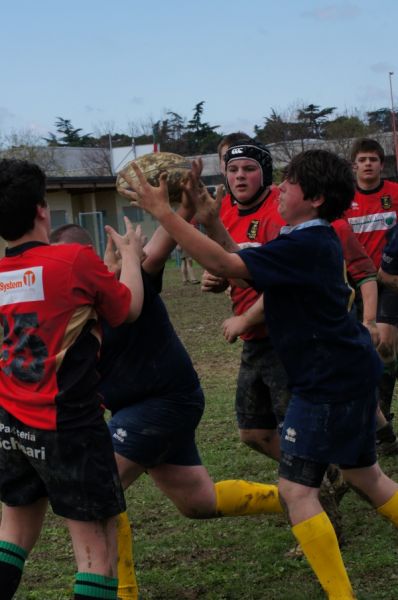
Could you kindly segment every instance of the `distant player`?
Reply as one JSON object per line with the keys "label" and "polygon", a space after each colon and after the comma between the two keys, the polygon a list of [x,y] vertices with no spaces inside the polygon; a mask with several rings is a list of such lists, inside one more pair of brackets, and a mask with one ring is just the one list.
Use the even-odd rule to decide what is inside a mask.
{"label": "distant player", "polygon": [[[346,213],[346,217],[358,239],[379,269],[383,250],[387,240],[387,234],[397,222],[398,204],[398,184],[381,178],[385,155],[382,146],[374,139],[363,138],[356,141],[352,148],[351,156],[357,184],[355,196],[350,208]],[[398,308],[398,296],[387,287],[381,285],[379,289],[379,299],[377,317],[377,326],[380,338],[378,349],[384,365],[384,372],[379,388],[381,410],[389,422],[379,428],[377,435],[379,452],[383,454],[398,454],[398,442],[392,427],[391,405],[396,378],[398,329],[397,322]]]}

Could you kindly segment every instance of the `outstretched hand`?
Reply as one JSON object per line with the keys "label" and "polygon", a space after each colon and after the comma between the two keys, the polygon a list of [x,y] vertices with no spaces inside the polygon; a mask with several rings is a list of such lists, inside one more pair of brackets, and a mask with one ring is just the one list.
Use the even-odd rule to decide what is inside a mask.
{"label": "outstretched hand", "polygon": [[189,174],[186,182],[181,185],[191,204],[195,211],[195,219],[198,223],[208,227],[218,218],[222,199],[224,194],[223,186],[218,186],[217,190],[216,199],[213,198],[204,185],[200,178],[202,170],[202,163],[201,159],[196,159],[192,161],[192,168]]}
{"label": "outstretched hand", "polygon": [[122,172],[123,177],[129,185],[129,189],[123,189],[119,192],[132,202],[136,203],[147,212],[151,214],[158,219],[166,213],[172,210],[169,203],[169,198],[167,184],[167,173],[161,173],[159,180],[159,186],[152,186],[147,180],[141,170],[136,163],[132,163],[132,167],[137,177],[134,181],[126,172]]}
{"label": "outstretched hand", "polygon": [[105,228],[108,238],[104,260],[110,270],[114,270],[109,265],[117,265],[119,257],[123,257],[124,252],[133,250],[136,257],[141,261],[143,256],[143,236],[140,224],[138,225],[135,230],[130,220],[126,217],[124,217],[126,232],[124,235],[119,234],[114,228],[108,225]]}
{"label": "outstretched hand", "polygon": [[119,252],[117,251],[113,242],[112,236],[107,232],[107,242],[104,255],[104,262],[110,272],[114,273],[118,278],[121,270],[121,260]]}

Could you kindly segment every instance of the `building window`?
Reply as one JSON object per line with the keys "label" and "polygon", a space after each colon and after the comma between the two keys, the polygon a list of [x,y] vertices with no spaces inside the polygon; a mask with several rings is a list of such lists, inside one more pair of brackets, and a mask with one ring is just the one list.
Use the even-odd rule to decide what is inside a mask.
{"label": "building window", "polygon": [[50,210],[51,229],[55,229],[66,224],[67,224],[66,211],[64,210]]}
{"label": "building window", "polygon": [[129,206],[127,207],[123,207],[123,212],[124,216],[126,216],[134,223],[136,223],[144,221],[144,212],[141,208],[133,206]]}

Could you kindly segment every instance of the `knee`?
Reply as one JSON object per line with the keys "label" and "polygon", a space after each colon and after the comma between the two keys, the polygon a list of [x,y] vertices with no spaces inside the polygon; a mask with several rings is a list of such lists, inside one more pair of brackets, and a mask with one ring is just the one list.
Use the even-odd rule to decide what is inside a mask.
{"label": "knee", "polygon": [[378,347],[377,348],[379,354],[382,361],[387,364],[392,363],[396,358],[395,345],[391,343],[388,341],[381,341]]}
{"label": "knee", "polygon": [[308,498],[311,492],[306,486],[299,485],[284,479],[280,479],[278,486],[279,496],[282,503],[285,507],[289,506],[294,503],[298,503],[305,502]]}
{"label": "knee", "polygon": [[397,341],[397,335],[394,327],[390,325],[382,324],[378,324],[378,327],[380,335],[380,341],[377,349],[381,358],[383,362],[388,363],[392,362],[396,359]]}
{"label": "knee", "polygon": [[276,430],[249,430],[239,429],[240,441],[252,449],[277,459],[275,455],[279,446],[279,436]]}

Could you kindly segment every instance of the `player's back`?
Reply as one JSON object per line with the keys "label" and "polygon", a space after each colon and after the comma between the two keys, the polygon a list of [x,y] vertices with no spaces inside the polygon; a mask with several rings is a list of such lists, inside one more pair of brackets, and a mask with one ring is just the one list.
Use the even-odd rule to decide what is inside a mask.
{"label": "player's back", "polygon": [[53,429],[75,425],[77,421],[94,418],[99,414],[99,405],[95,390],[97,379],[95,375],[95,363],[100,343],[100,337],[96,329],[97,310],[114,320],[114,304],[119,290],[121,294],[122,309],[129,301],[129,292],[119,284],[115,286],[113,277],[90,248],[74,244],[54,246],[32,242],[9,250],[5,258],[0,261],[0,312],[4,329],[0,376],[0,403],[9,412],[28,425],[45,429]]}

